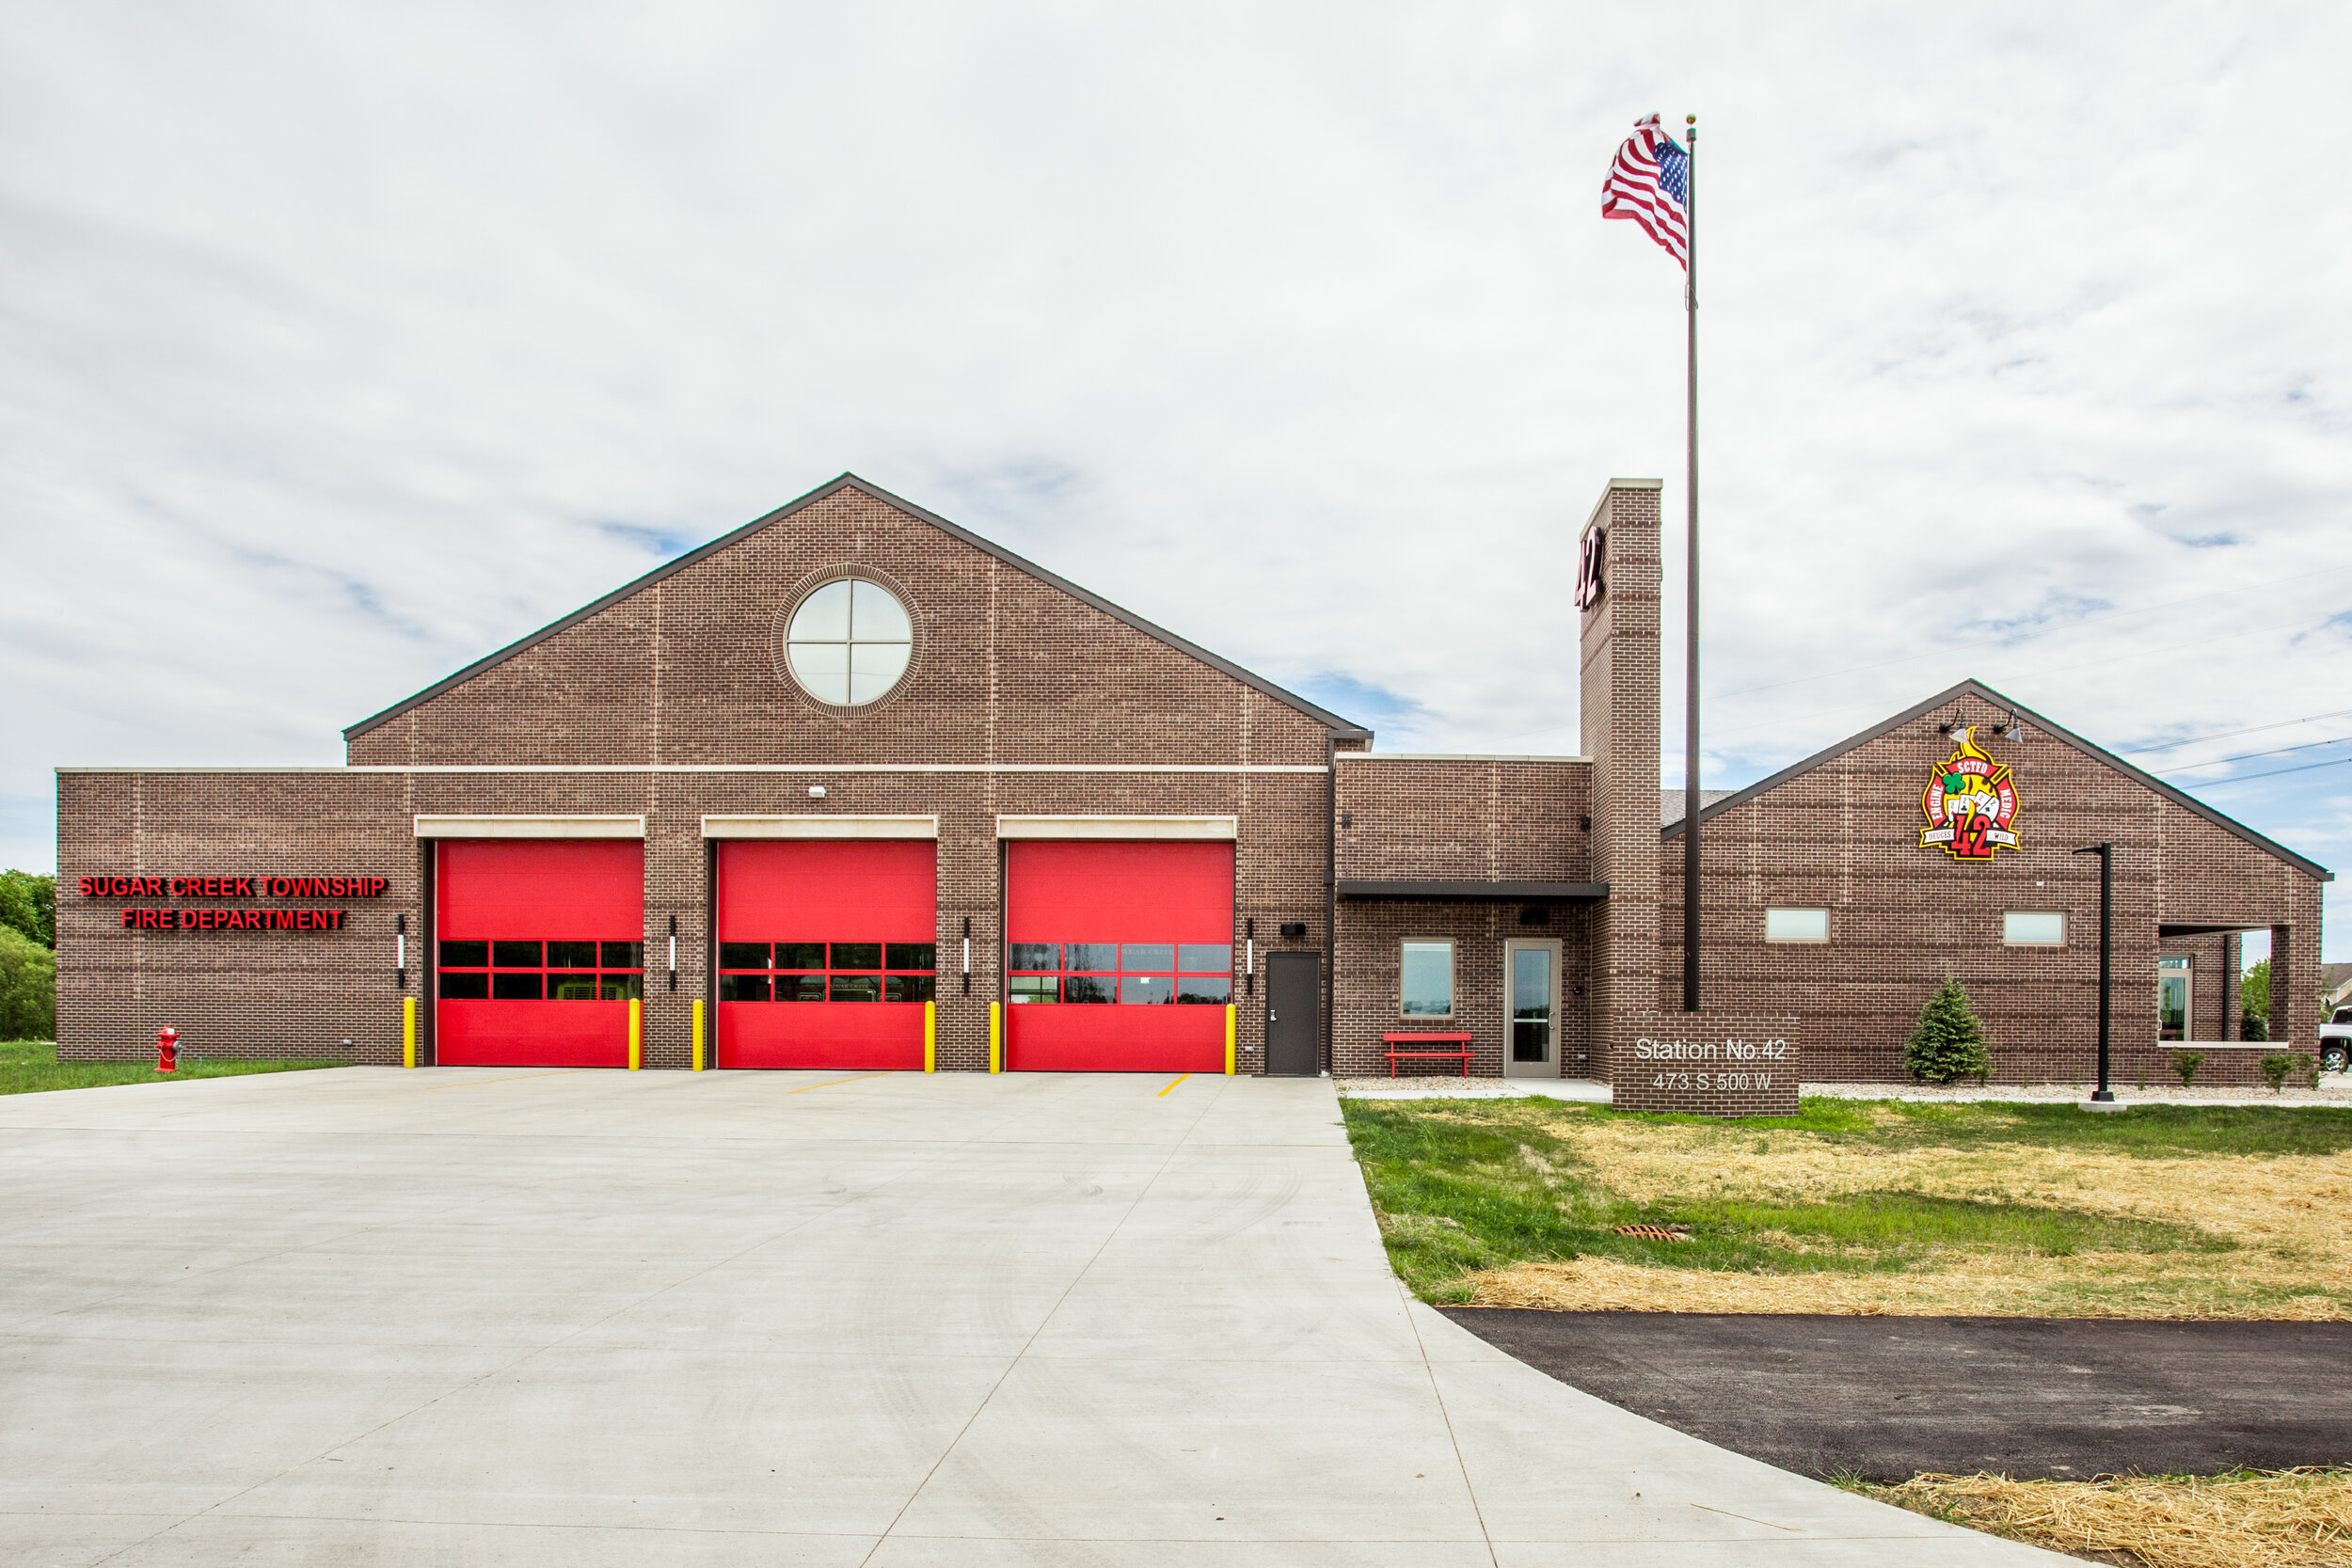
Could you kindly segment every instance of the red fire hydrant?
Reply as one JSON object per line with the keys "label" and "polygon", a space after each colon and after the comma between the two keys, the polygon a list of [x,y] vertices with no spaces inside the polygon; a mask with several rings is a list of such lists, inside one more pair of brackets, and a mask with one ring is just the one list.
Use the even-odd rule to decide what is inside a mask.
{"label": "red fire hydrant", "polygon": [[179,1034],[175,1027],[166,1026],[157,1032],[157,1059],[156,1071],[161,1072],[176,1072],[176,1049]]}

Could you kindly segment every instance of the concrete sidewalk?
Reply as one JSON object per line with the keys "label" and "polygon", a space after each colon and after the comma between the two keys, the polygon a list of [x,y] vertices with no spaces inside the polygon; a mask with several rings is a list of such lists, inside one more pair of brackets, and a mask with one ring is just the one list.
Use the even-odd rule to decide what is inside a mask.
{"label": "concrete sidewalk", "polygon": [[1403,1295],[1388,1269],[1327,1083],[1216,1078],[577,1072],[354,1069],[8,1097],[0,1117],[0,1560],[31,1564],[1779,1564],[2060,1560],[1847,1496],[1629,1415],[1520,1364]]}

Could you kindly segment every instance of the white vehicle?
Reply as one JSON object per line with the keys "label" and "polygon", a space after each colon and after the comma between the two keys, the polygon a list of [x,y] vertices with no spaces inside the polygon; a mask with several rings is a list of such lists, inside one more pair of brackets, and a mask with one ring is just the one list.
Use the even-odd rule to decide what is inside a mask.
{"label": "white vehicle", "polygon": [[2352,1006],[2339,1006],[2318,1029],[2321,1070],[2341,1072],[2352,1069]]}

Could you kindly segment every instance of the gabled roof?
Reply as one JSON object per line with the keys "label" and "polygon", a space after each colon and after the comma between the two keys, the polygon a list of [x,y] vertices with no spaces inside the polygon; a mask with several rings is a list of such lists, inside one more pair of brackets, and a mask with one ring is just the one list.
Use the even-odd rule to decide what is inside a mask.
{"label": "gabled roof", "polygon": [[962,542],[1301,713],[1330,730],[1337,738],[1371,739],[1373,733],[1052,573],[986,539],[846,471],[843,475],[788,503],[685,554],[384,710],[346,728],[342,734],[347,743],[687,567],[844,489],[853,489],[922,520]]}
{"label": "gabled roof", "polygon": [[[1684,788],[1661,786],[1661,825],[1668,826],[1678,823],[1684,814],[1687,802]],[[1727,790],[1703,788],[1700,792],[1700,806],[1703,821],[1708,807],[1734,792]]]}
{"label": "gabled roof", "polygon": [[[2255,832],[2173,785],[2169,784],[1971,678],[1879,724],[1855,735],[1713,803],[1703,805],[1698,817],[1702,824],[1872,740],[1963,698],[1973,696],[2096,759],[2245,842],[2322,880],[2333,880],[2331,871]],[[1678,837],[1682,826],[1678,820],[1663,829],[1663,838]]]}

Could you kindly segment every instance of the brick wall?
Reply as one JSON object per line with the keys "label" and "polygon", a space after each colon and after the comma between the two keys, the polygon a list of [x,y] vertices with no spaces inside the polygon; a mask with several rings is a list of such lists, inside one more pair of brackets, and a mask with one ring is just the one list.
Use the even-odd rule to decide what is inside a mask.
{"label": "brick wall", "polygon": [[[940,816],[940,952],[953,953],[970,917],[976,963],[971,997],[943,974],[938,1019],[942,1067],[985,1069],[988,1003],[1000,995],[998,814],[1233,815],[1238,820],[1235,941],[1254,917],[1262,948],[1325,944],[1330,732],[1312,717],[869,493],[847,486],[801,508],[348,740],[352,770],[60,771],[60,1052],[74,1057],[138,1056],[162,1022],[182,1026],[199,1053],[342,1056],[398,1060],[400,995],[391,962],[395,916],[410,923],[409,995],[421,994],[423,847],[412,836],[415,813],[644,815],[648,961],[678,920],[678,990],[648,970],[644,1038],[649,1067],[689,1064],[689,1002],[706,994],[709,879],[703,814],[927,814]],[[81,899],[71,891],[80,875],[281,871],[379,874],[392,884],[338,932],[124,932],[119,899]],[[854,712],[819,705],[780,673],[782,617],[806,588],[848,568],[894,587],[911,609],[917,641],[910,673],[888,697]],[[1243,1069],[1263,1063],[1263,998],[1237,996]],[[1306,939],[1274,936],[1283,921],[1307,924]]]}
{"label": "brick wall", "polygon": [[[405,994],[422,996],[424,847],[410,835],[413,813],[645,815],[646,1065],[686,1067],[691,1052],[690,1001],[707,996],[709,879],[701,816],[766,813],[920,814],[939,816],[940,1066],[985,1069],[988,1002],[999,999],[1001,887],[995,814],[1236,815],[1236,942],[1254,917],[1261,950],[1322,945],[1325,787],[1322,774],[739,774],[736,773],[453,774],[321,770],[285,773],[70,772],[60,776],[59,1038],[61,1055],[87,1058],[137,1057],[164,1022],[180,1026],[197,1049],[225,1054],[399,1059],[399,997],[392,964],[395,916],[407,916],[412,958]],[[72,890],[80,875],[190,874],[376,874],[392,883],[383,897],[336,900],[83,898]],[[348,927],[336,932],[125,931],[119,923],[123,906],[251,907],[340,907],[350,911]],[[1244,1070],[1259,1070],[1263,1042],[1262,997],[1239,995],[1238,1040]],[[951,974],[965,916],[972,919],[975,981],[968,999]],[[659,971],[672,914],[678,919],[678,990]],[[1283,922],[1305,922],[1309,936],[1286,941],[1275,934]],[[812,776],[827,784],[823,802],[805,796]]]}
{"label": "brick wall", "polygon": [[[1346,900],[1338,926],[1334,1074],[1341,1077],[1382,1076],[1388,1072],[1381,1036],[1389,1032],[1469,1032],[1473,1037],[1473,1076],[1502,1075],[1507,1030],[1504,946],[1510,939],[1552,939],[1560,942],[1560,1016],[1555,1045],[1556,1076],[1579,1078],[1590,1075],[1592,1020],[1587,1006],[1590,975],[1589,905],[1524,906],[1512,901]],[[1401,943],[1407,939],[1438,939],[1454,942],[1454,1015],[1447,1019],[1404,1016],[1401,1010]],[[1402,1072],[1459,1074],[1456,1062],[1403,1063]],[[1549,917],[1545,925],[1522,925],[1521,910],[1541,908]]]}
{"label": "brick wall", "polygon": [[[843,487],[351,739],[351,764],[579,764],[992,763],[1321,764],[1328,732],[1310,717],[867,492]],[[850,571],[898,590],[916,626],[910,673],[880,702],[852,711],[818,703],[779,673],[783,617],[809,587]]]}
{"label": "brick wall", "polygon": [[[1658,807],[1660,782],[1660,492],[1656,482],[1613,481],[1587,526],[1606,529],[1606,593],[1581,617],[1581,751],[1591,759],[1591,876],[1609,885],[1610,896],[1593,924],[1588,954],[1590,1010],[1598,1019],[1657,1008],[1661,974]],[[1590,1046],[1592,1077],[1610,1076],[1605,1031]]]}
{"label": "brick wall", "polygon": [[[2012,768],[2021,800],[2018,850],[1999,849],[1992,863],[1957,862],[1919,844],[1921,790],[1955,743],[1938,722],[1991,720],[1987,703],[1966,698],[1912,720],[1705,821],[1704,987],[1709,1002],[1771,1013],[1802,1013],[1810,1074],[1824,1080],[1887,1081],[1903,1079],[1902,1049],[1920,1007],[1947,970],[1964,983],[1993,1041],[1997,1083],[2079,1081],[2094,1064],[2099,903],[2097,857],[2068,852],[2107,839],[2117,844],[2112,1058],[2118,1082],[2176,1083],[2155,1032],[2156,960],[2161,952],[2192,958],[2196,1031],[2205,1041],[2222,1038],[2224,943],[2219,934],[2158,938],[2160,923],[2275,926],[2291,963],[2311,964],[2317,954],[2319,885],[2316,879],[2153,790],[2091,753],[2030,724],[2016,743],[1979,731],[1979,745]],[[1830,941],[1819,945],[1765,942],[1765,910],[1772,905],[1828,909]],[[1660,871],[1665,909],[1660,942],[1661,966],[1671,975],[1681,963],[1681,863],[1673,838]],[[2002,916],[2009,911],[2063,911],[2067,941],[2058,948],[2006,946]],[[2198,1082],[2255,1082],[2257,1050],[2212,1052]],[[2313,1049],[2315,1020],[2307,998],[2288,1029],[2302,1050]]]}
{"label": "brick wall", "polygon": [[1350,820],[1338,831],[1338,877],[1343,880],[1441,879],[1590,881],[1592,833],[1581,824],[1590,811],[1591,763],[1579,759],[1383,757],[1375,754],[1337,768],[1338,808]]}

